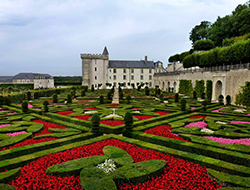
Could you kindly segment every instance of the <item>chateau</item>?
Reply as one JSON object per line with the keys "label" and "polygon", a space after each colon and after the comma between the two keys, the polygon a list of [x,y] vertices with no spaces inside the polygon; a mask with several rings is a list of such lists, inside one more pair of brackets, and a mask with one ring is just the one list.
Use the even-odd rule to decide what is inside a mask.
{"label": "chateau", "polygon": [[157,62],[149,61],[146,55],[144,60],[133,61],[125,60],[109,60],[109,54],[107,48],[105,47],[102,54],[81,54],[80,56],[82,60],[82,85],[88,85],[90,89],[91,85],[98,89],[98,84],[102,84],[101,88],[105,89],[106,88],[111,88],[107,86],[106,87],[106,83],[110,83],[116,87],[118,86],[118,83],[123,83],[126,88],[130,84],[134,83],[135,85],[139,82],[140,83],[148,83],[148,86],[152,88],[154,87],[154,74],[163,72],[163,66],[162,62],[158,61]]}

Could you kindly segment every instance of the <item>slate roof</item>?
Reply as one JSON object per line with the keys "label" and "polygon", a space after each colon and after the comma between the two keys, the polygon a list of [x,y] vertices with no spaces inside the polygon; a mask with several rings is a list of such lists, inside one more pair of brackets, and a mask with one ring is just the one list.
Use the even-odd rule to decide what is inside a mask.
{"label": "slate roof", "polygon": [[144,60],[140,61],[133,61],[117,60],[109,60],[109,66],[107,67],[112,68],[152,68],[153,70],[154,66],[154,62],[152,61],[147,61],[147,64]]}
{"label": "slate roof", "polygon": [[12,82],[12,80],[13,76],[0,76],[0,82]]}
{"label": "slate roof", "polygon": [[109,54],[107,49],[105,45],[105,47],[103,51],[102,55],[108,55]]}
{"label": "slate roof", "polygon": [[52,78],[51,77],[51,75],[47,74],[31,73],[20,73],[16,75],[12,78],[15,79],[35,79],[35,76],[44,76],[45,78],[46,79]]}

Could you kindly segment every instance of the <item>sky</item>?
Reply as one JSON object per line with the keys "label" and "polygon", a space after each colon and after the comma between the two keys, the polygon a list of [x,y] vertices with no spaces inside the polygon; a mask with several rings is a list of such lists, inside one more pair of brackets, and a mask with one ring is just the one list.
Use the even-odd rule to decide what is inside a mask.
{"label": "sky", "polygon": [[1,0],[0,5],[0,76],[12,76],[21,72],[47,73],[53,76],[82,76],[80,53],[102,54],[105,45],[109,52],[109,60],[143,60],[146,54],[150,61],[162,61],[166,68],[169,56],[187,51],[191,48],[191,42],[189,39],[189,33],[195,25],[199,25],[202,20],[213,22],[219,17],[231,14],[238,4],[243,4],[248,0]]}

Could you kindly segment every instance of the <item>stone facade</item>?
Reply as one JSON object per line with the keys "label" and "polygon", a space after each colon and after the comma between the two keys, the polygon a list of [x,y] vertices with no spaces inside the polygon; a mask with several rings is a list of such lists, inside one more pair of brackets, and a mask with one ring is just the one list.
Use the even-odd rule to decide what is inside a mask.
{"label": "stone facade", "polygon": [[146,55],[144,60],[137,61],[115,60],[109,60],[109,55],[106,46],[102,54],[81,54],[80,56],[82,60],[82,85],[87,85],[90,89],[92,84],[93,84],[95,88],[98,88],[98,84],[102,84],[101,89],[111,88],[106,86],[106,83],[110,83],[115,86],[118,86],[118,83],[122,83],[125,84],[125,87],[129,88],[128,83],[146,83],[147,81],[149,87],[154,87],[154,81],[153,79],[154,73],[163,71],[163,64],[159,61],[154,63],[153,61],[148,61]]}
{"label": "stone facade", "polygon": [[249,64],[245,64],[245,68],[241,65],[230,69],[230,67],[224,68],[213,69],[211,68],[206,70],[206,69],[193,70],[177,72],[173,72],[158,74],[154,75],[155,84],[160,86],[160,88],[165,90],[169,87],[174,87],[176,93],[179,88],[179,80],[191,80],[194,88],[195,85],[195,80],[204,80],[206,83],[206,80],[211,80],[213,83],[212,101],[217,101],[220,94],[221,94],[225,97],[228,95],[230,95],[232,99],[232,103],[235,103],[236,94],[238,94],[241,88],[240,87],[245,85],[245,81],[250,81],[250,68]]}

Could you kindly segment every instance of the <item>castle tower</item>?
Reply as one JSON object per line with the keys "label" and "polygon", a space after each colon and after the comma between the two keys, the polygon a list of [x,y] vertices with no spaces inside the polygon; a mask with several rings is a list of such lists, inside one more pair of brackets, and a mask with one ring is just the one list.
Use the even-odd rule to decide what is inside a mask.
{"label": "castle tower", "polygon": [[107,75],[109,59],[109,54],[107,48],[105,47],[102,54],[81,54],[80,56],[82,60],[82,85],[87,85],[90,89],[92,84],[93,84],[95,88],[98,88],[98,84],[102,84],[101,88],[105,88],[107,86],[105,85],[107,82]]}

